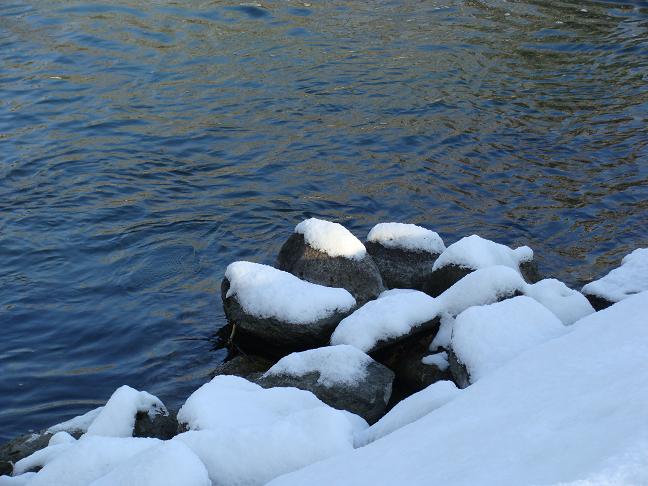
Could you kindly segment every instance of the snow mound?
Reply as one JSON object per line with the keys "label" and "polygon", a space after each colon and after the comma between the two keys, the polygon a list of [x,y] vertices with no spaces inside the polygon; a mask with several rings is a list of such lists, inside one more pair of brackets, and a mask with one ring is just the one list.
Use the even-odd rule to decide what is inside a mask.
{"label": "snow mound", "polygon": [[611,302],[618,302],[632,295],[648,290],[648,248],[639,248],[624,257],[621,266],[611,271],[603,277],[586,285],[582,288],[582,292],[591,295],[601,297]]}
{"label": "snow mound", "polygon": [[171,440],[144,450],[121,463],[110,472],[94,482],[89,486],[179,486],[212,486],[207,470],[199,458],[181,441]]}
{"label": "snow mound", "polygon": [[433,271],[450,264],[473,269],[478,269],[496,265],[501,265],[506,266],[518,271],[520,263],[533,259],[533,251],[528,246],[523,246],[516,249],[512,249],[507,246],[482,238],[476,235],[473,235],[463,238],[449,246],[439,257],[435,262],[433,266]]}
{"label": "snow mound", "polygon": [[435,299],[422,292],[417,291],[392,293],[365,304],[349,316],[342,320],[331,337],[331,345],[349,344],[365,352],[372,350],[379,342],[407,335],[416,327],[435,318],[439,313],[439,306]]}
{"label": "snow mound", "polygon": [[522,291],[526,284],[518,272],[507,266],[498,265],[479,269],[465,276],[444,292],[437,298],[444,311],[455,316],[459,314],[469,307],[494,303],[503,297],[512,295],[515,291]]}
{"label": "snow mound", "polygon": [[459,362],[466,366],[472,384],[525,350],[565,333],[566,329],[560,320],[541,304],[526,296],[520,296],[490,305],[469,308],[457,317],[452,332],[451,346]]}
{"label": "snow mound", "polygon": [[294,232],[303,235],[306,243],[313,248],[327,254],[332,257],[345,257],[350,259],[361,260],[366,256],[366,249],[360,240],[355,237],[350,231],[340,224],[314,218],[310,218],[301,222],[295,227]]}
{"label": "snow mound", "polygon": [[398,248],[406,250],[439,254],[445,250],[445,246],[440,236],[435,232],[417,225],[392,222],[393,223],[382,223],[378,224],[371,229],[367,236],[367,241],[378,243],[387,248]]}
{"label": "snow mound", "polygon": [[99,412],[87,429],[86,435],[93,436],[131,437],[133,432],[137,412],[147,412],[151,418],[158,413],[168,413],[162,402],[156,397],[144,391],[139,391],[125,385],[117,389],[112,395],[106,404]]}
{"label": "snow mound", "polygon": [[554,279],[545,279],[533,284],[527,284],[524,286],[523,293],[537,301],[554,313],[565,325],[570,325],[582,318],[594,312],[594,309],[589,302],[586,297],[579,292],[569,288],[561,281]]}
{"label": "snow mound", "polygon": [[365,486],[450,484],[454,486],[523,486],[561,484],[633,485],[648,484],[648,422],[645,417],[648,406],[648,368],[645,364],[648,353],[648,291],[621,301],[607,309],[587,316],[568,328],[565,334],[522,353],[456,396],[451,405],[438,408],[419,420],[351,453],[317,463],[273,481],[271,486],[308,485]]}
{"label": "snow mound", "polygon": [[54,434],[61,431],[70,432],[77,431],[85,433],[90,425],[104,408],[102,407],[98,407],[82,415],[73,418],[69,420],[55,425],[46,430],[46,431]]}
{"label": "snow mound", "polygon": [[443,351],[441,352],[424,356],[421,360],[423,364],[436,366],[439,370],[444,371],[449,368],[448,356],[447,352]]}
{"label": "snow mound", "polygon": [[246,313],[262,318],[275,318],[285,322],[297,324],[306,324],[327,318],[337,312],[346,312],[356,305],[356,301],[346,289],[327,287],[304,281],[291,274],[266,265],[243,261],[231,263],[227,268],[225,276],[229,281],[230,287],[227,293],[227,297],[235,296],[238,302]]}
{"label": "snow mound", "polygon": [[61,431],[54,434],[50,439],[48,443],[49,446],[74,443],[76,439],[66,431]]}
{"label": "snow mound", "polygon": [[367,355],[353,346],[347,345],[335,345],[290,354],[283,358],[267,371],[263,376],[283,375],[302,376],[309,373],[315,372],[319,373],[318,383],[324,386],[332,387],[338,384],[354,385],[367,376],[367,367],[373,360]]}
{"label": "snow mound", "polygon": [[397,404],[383,417],[369,428],[357,434],[355,443],[356,447],[362,447],[401,428],[406,425],[416,421],[455,398],[460,391],[452,381],[439,381],[408,397]]}

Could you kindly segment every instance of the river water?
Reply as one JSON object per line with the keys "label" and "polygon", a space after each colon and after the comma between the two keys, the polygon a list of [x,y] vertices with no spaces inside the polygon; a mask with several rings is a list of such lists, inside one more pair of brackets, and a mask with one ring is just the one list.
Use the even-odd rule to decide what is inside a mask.
{"label": "river water", "polygon": [[472,232],[508,244],[527,244],[534,248],[543,273],[576,286],[609,270],[626,252],[648,243],[648,2],[447,0],[431,1],[270,0],[259,5],[203,0],[36,1],[6,0],[0,7],[0,439],[43,427],[98,406],[122,383],[148,390],[172,406],[188,395],[224,357],[214,333],[225,323],[218,290],[226,264],[239,258],[272,263],[281,244],[301,218],[317,216],[341,222],[362,238],[377,221],[417,222],[439,232],[448,244]]}

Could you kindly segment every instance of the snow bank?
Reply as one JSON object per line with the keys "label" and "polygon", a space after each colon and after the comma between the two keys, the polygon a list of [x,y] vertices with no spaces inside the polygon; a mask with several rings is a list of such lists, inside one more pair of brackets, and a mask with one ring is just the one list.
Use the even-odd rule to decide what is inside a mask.
{"label": "snow bank", "polygon": [[306,243],[315,249],[325,253],[333,257],[345,257],[351,259],[360,260],[364,258],[366,254],[366,250],[363,244],[350,232],[345,227],[340,224],[314,218],[310,218],[301,222],[295,227],[294,232],[302,234]]}
{"label": "snow bank", "polygon": [[353,346],[347,345],[334,345],[291,354],[283,358],[267,371],[263,376],[283,375],[302,376],[309,373],[316,372],[320,374],[317,383],[331,388],[337,384],[356,384],[367,376],[367,367],[373,360],[367,355]]}
{"label": "snow bank", "polygon": [[87,429],[86,435],[94,435],[118,437],[131,437],[134,428],[136,415],[139,412],[147,412],[151,418],[158,413],[168,413],[162,402],[156,397],[144,391],[138,391],[125,385],[116,390],[105,405],[99,412]]}
{"label": "snow bank", "polygon": [[371,229],[367,236],[367,241],[378,243],[387,248],[398,248],[407,250],[440,254],[445,250],[445,246],[440,236],[435,232],[413,224],[393,223],[382,223],[378,224]]}
{"label": "snow bank", "polygon": [[331,337],[331,345],[349,344],[365,352],[372,350],[379,342],[404,336],[420,325],[435,318],[439,313],[439,306],[435,299],[419,291],[412,291],[408,292],[393,292],[373,301],[369,302],[341,321]]}
{"label": "snow bank", "polygon": [[346,312],[356,305],[356,301],[347,290],[340,288],[331,288],[304,281],[291,274],[266,265],[242,261],[231,263],[227,268],[225,276],[231,284],[226,297],[236,296],[237,301],[248,314],[263,318],[275,318],[285,322],[300,324],[307,324],[329,317],[337,312]]}
{"label": "snow bank", "polygon": [[46,431],[54,434],[61,431],[70,432],[78,431],[79,432],[86,432],[90,425],[104,408],[102,407],[98,407],[84,414],[75,417],[69,420],[55,425],[46,430]]}
{"label": "snow bank", "polygon": [[533,252],[528,246],[523,246],[516,249],[512,249],[507,246],[482,238],[476,235],[472,235],[463,238],[449,246],[439,257],[435,262],[433,266],[433,271],[450,264],[473,269],[477,269],[497,265],[501,265],[509,267],[519,271],[519,264],[533,259]]}
{"label": "snow bank", "polygon": [[533,284],[527,284],[524,286],[523,293],[537,301],[554,313],[560,319],[564,325],[570,325],[595,311],[585,296],[579,292],[569,288],[561,281],[554,279],[545,279]]}
{"label": "snow bank", "polygon": [[611,271],[603,277],[584,286],[582,292],[587,294],[601,297],[611,302],[618,302],[634,294],[648,290],[648,248],[639,248],[624,257],[621,266]]}
{"label": "snow bank", "polygon": [[432,411],[442,406],[454,398],[460,391],[451,381],[439,381],[412,395],[395,405],[384,417],[367,429],[357,434],[355,443],[357,447],[362,447],[376,440],[393,432],[398,429],[423,417]]}
{"label": "snow bank", "polygon": [[480,379],[523,351],[566,332],[566,328],[554,314],[533,299],[525,296],[520,296],[490,305],[469,308],[457,317],[452,332],[451,346],[460,363],[464,364],[470,376],[471,384]]}
{"label": "snow bank", "polygon": [[631,485],[648,484],[648,422],[645,417],[648,406],[648,325],[648,292],[644,292],[582,319],[567,329],[567,333],[522,353],[456,396],[451,405],[438,408],[416,422],[351,453],[318,463],[273,481],[272,486],[304,485],[373,486],[404,484],[411,486],[437,484],[481,486],[570,484]]}

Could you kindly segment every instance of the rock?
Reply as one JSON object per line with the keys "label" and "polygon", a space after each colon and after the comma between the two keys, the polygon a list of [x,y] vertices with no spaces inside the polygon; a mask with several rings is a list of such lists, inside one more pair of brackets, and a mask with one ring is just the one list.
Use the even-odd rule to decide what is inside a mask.
{"label": "rock", "polygon": [[281,360],[260,378],[257,383],[266,388],[275,387],[294,387],[311,392],[321,400],[334,408],[350,411],[362,417],[370,423],[374,423],[384,415],[392,392],[393,372],[354,347],[346,345],[319,348],[290,355]]}
{"label": "rock", "polygon": [[280,250],[277,262],[277,267],[307,281],[330,287],[341,287],[349,291],[360,305],[377,297],[385,288],[379,271],[371,256],[366,253],[362,259],[349,258],[342,256],[331,256],[308,245],[303,235],[299,233],[293,233],[284,244]]}
{"label": "rock", "polygon": [[537,262],[534,260],[528,260],[520,263],[519,268],[521,274],[526,282],[533,284],[538,282],[543,279],[540,274]]}
{"label": "rock", "polygon": [[474,269],[451,264],[442,267],[424,274],[419,275],[414,282],[414,287],[433,297],[437,297],[467,275],[474,271]]}
{"label": "rock", "polygon": [[596,295],[584,293],[584,295],[595,310],[599,311],[607,308],[614,304],[614,302],[608,300],[603,297]]}
{"label": "rock", "polygon": [[211,378],[218,375],[232,375],[241,377],[251,381],[255,381],[260,378],[263,374],[270,369],[274,362],[258,356],[241,354],[217,366],[210,375]]}
{"label": "rock", "polygon": [[450,372],[452,376],[452,379],[459,389],[464,389],[470,385],[470,377],[465,365],[460,362],[454,352],[451,349],[448,353],[448,359]]}
{"label": "rock", "polygon": [[341,320],[349,314],[349,312],[334,312],[328,317],[306,324],[295,323],[273,317],[258,317],[245,311],[234,296],[226,297],[230,284],[226,277],[222,283],[221,290],[225,314],[232,327],[232,341],[240,350],[263,356],[279,358],[295,351],[300,351],[326,345],[332,333]]}
{"label": "rock", "polygon": [[163,440],[168,440],[177,435],[178,431],[177,411],[169,411],[168,415],[158,414],[151,418],[147,412],[137,412],[136,419],[133,433],[133,437],[144,437],[155,438]]}
{"label": "rock", "polygon": [[388,248],[379,243],[371,242],[367,242],[365,245],[369,254],[373,259],[381,274],[384,285],[388,288],[395,288],[416,289],[421,290],[416,286],[420,280],[419,276],[431,273],[434,262],[440,254],[423,251],[408,250],[401,248]]}

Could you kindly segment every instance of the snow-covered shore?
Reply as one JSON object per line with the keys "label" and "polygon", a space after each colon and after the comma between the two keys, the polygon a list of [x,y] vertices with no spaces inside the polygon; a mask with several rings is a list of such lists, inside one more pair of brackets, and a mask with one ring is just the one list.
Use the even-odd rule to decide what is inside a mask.
{"label": "snow-covered shore", "polygon": [[[277,267],[236,261],[226,270],[222,298],[230,324],[231,346],[244,353],[220,368],[216,377],[191,394],[178,412],[168,411],[158,397],[124,386],[116,390],[105,406],[0,450],[0,465],[11,463],[11,475],[0,476],[0,485],[158,485],[405,485],[648,485],[648,284],[645,275],[648,251],[640,249],[625,258],[621,267],[579,292],[554,279],[538,279],[530,247],[513,249],[472,235],[446,247],[438,234],[419,226],[392,223],[378,225],[367,236],[367,247],[341,225],[310,218],[299,224],[281,252]],[[388,281],[409,282],[411,289],[393,289]]]}

